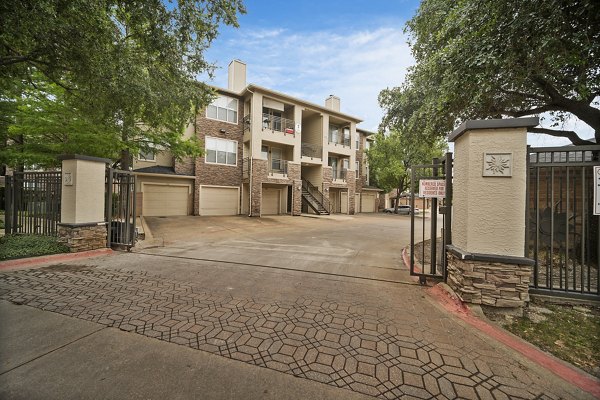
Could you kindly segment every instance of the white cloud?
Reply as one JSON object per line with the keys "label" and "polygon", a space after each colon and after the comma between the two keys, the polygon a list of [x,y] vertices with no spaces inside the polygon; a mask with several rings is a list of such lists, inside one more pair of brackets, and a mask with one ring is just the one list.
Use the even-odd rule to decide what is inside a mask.
{"label": "white cloud", "polygon": [[216,72],[213,84],[225,87],[227,83],[227,66],[230,60],[237,58],[247,63],[248,82],[253,83],[322,105],[326,97],[332,93],[341,98],[341,111],[361,118],[365,121],[359,126],[375,131],[383,116],[377,100],[380,90],[400,85],[404,79],[407,67],[414,63],[401,25],[396,28],[384,28],[356,31],[319,31],[299,34],[285,29],[260,30],[242,29],[234,32],[233,36],[220,45],[216,42],[207,55],[207,60],[214,61],[222,68]]}

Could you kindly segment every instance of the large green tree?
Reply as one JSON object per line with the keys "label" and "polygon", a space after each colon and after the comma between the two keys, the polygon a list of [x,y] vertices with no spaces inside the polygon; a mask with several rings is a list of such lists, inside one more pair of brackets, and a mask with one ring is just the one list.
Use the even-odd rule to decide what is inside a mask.
{"label": "large green tree", "polygon": [[411,166],[421,164],[430,164],[434,157],[441,157],[445,148],[445,143],[440,137],[426,142],[418,135],[414,135],[398,131],[392,131],[388,133],[378,132],[371,148],[367,150],[367,158],[371,173],[378,186],[388,192],[396,188],[395,212],[397,212],[399,196],[410,186]]}
{"label": "large green tree", "polygon": [[[168,147],[176,157],[200,153],[200,144],[182,139],[183,128],[191,121],[195,111],[209,102],[214,94],[208,86],[197,81],[198,75],[205,72],[212,73],[213,66],[203,58],[204,52],[217,35],[220,24],[237,25],[237,15],[246,11],[241,0],[179,0],[175,2],[158,0],[137,1],[125,0],[9,0],[0,4],[0,108],[3,112],[0,136],[5,146],[15,146],[2,161],[13,165],[18,162],[28,165],[39,163],[43,158],[36,149],[38,139],[57,140],[60,145],[43,147],[43,151],[71,149],[114,157],[115,144],[120,146],[121,168],[129,168],[130,153]],[[64,126],[60,135],[56,135],[60,119],[72,121]],[[52,116],[45,128],[43,119],[35,121],[43,113]],[[98,137],[97,142],[81,140],[91,134]],[[104,153],[100,151],[102,142],[107,144]]]}
{"label": "large green tree", "polygon": [[384,127],[400,127],[430,137],[445,135],[463,120],[477,118],[516,117],[538,115],[550,120],[547,128],[533,128],[529,131],[568,138],[575,144],[591,143],[575,132],[564,128],[564,122],[575,116],[595,130],[596,141],[600,143],[600,2],[596,0],[529,0],[525,1],[469,0],[423,0],[416,14],[407,24],[412,50],[416,63],[402,86],[382,91],[380,101],[385,110]]}

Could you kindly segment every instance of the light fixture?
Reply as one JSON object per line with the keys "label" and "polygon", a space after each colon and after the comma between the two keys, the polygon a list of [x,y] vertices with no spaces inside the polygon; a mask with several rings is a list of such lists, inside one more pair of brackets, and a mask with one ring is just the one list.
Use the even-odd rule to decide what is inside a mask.
{"label": "light fixture", "polygon": [[221,132],[219,133],[226,133],[226,131],[227,130],[223,129],[218,130]]}

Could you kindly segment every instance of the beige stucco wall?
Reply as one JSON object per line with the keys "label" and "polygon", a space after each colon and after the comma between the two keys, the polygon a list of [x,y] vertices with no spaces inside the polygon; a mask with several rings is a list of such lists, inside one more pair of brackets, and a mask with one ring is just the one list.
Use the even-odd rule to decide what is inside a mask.
{"label": "beige stucco wall", "polygon": [[302,142],[314,144],[322,146],[323,135],[322,132],[323,127],[322,118],[320,115],[318,116],[315,115],[304,119],[302,126]]}
{"label": "beige stucco wall", "polygon": [[321,189],[323,180],[322,170],[322,166],[315,166],[313,167],[302,167],[302,177],[306,179],[316,187]]}
{"label": "beige stucco wall", "polygon": [[[61,206],[61,222],[71,224],[104,222],[105,202],[105,172],[106,164],[103,162],[71,159],[69,160],[63,160],[62,165],[63,176]],[[69,173],[71,174],[73,184],[69,186],[65,185],[64,177]]]}
{"label": "beige stucco wall", "polygon": [[[524,257],[526,171],[526,128],[501,129],[472,130],[466,132],[456,140],[455,147],[453,201],[453,244],[463,250],[469,252]],[[484,152],[493,152],[512,153],[512,177],[482,177]]]}
{"label": "beige stucco wall", "polygon": [[150,161],[140,160],[136,157],[134,157],[133,168],[134,169],[156,166],[160,166],[173,167],[173,157],[170,151],[164,150],[166,151],[160,151],[155,154],[155,161]]}

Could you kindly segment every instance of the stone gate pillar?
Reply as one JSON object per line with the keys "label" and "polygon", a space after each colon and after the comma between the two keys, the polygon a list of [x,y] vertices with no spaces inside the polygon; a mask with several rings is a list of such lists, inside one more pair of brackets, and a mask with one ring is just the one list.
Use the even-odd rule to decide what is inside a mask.
{"label": "stone gate pillar", "polygon": [[58,158],[62,160],[61,213],[61,220],[58,227],[60,240],[68,246],[71,252],[77,252],[105,248],[107,244],[107,232],[105,218],[105,183],[106,165],[110,160],[101,158],[77,155],[66,155]]}
{"label": "stone gate pillar", "polygon": [[529,299],[528,290],[534,261],[525,257],[526,165],[527,149],[526,138],[527,128],[538,125],[538,118],[466,121],[448,136],[448,140],[454,143],[452,245],[448,246],[448,284],[464,302],[499,308],[503,311],[519,314]]}

